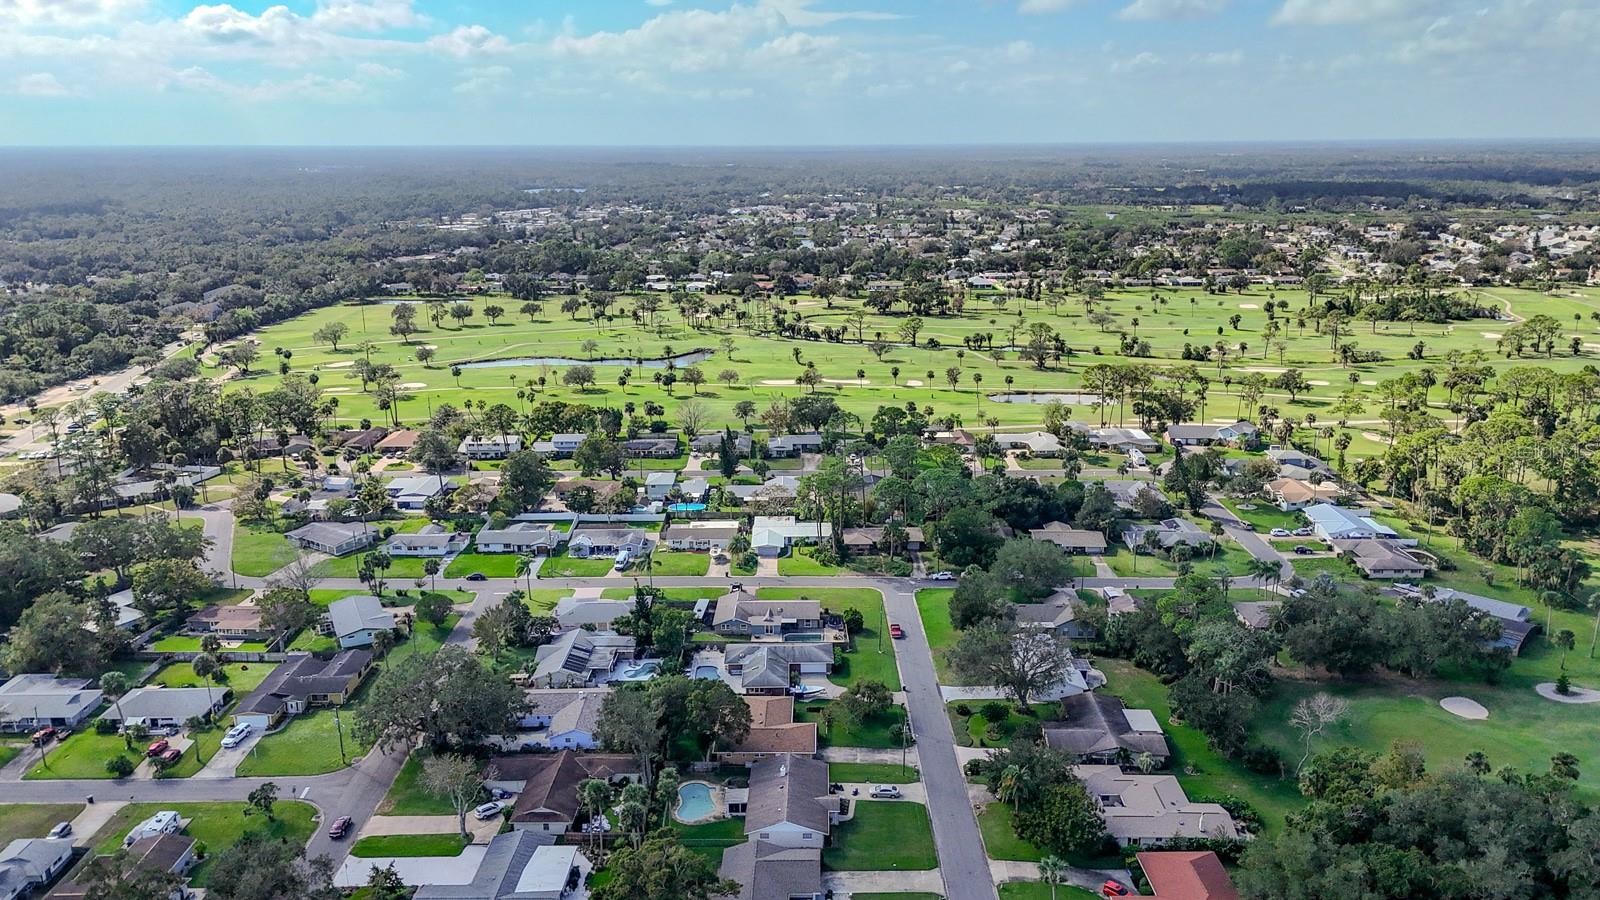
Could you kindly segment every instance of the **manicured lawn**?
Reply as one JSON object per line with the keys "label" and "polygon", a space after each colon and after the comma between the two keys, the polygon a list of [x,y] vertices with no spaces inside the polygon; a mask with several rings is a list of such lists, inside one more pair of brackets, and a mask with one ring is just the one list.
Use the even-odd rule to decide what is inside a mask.
{"label": "manicured lawn", "polygon": [[[272,820],[260,814],[244,815],[244,802],[171,803],[131,803],[119,810],[93,838],[95,853],[108,854],[120,849],[122,839],[135,825],[159,811],[172,809],[189,822],[184,833],[197,842],[197,850],[213,857],[235,844],[248,832],[263,832],[272,837],[285,839],[297,845],[305,844],[314,829],[315,808],[309,803],[280,799],[274,806]],[[203,887],[206,883],[209,860],[200,863],[191,873],[193,885]]]}
{"label": "manicured lawn", "polygon": [[834,846],[824,850],[824,864],[827,869],[841,871],[926,870],[937,867],[937,856],[926,808],[921,804],[903,801],[883,801],[855,800],[853,818],[836,826],[834,833]]}
{"label": "manicured lawn", "polygon": [[187,736],[191,739],[191,743],[178,762],[162,771],[161,778],[190,778],[203,769],[205,762],[209,761],[220,749],[221,741],[226,732],[229,723],[225,721],[204,729],[187,731]]}
{"label": "manicured lawn", "polygon": [[[327,578],[354,578],[359,577],[361,561],[375,551],[366,551],[325,560],[317,564],[314,569],[316,575]],[[425,576],[425,559],[421,557],[396,556],[391,558],[391,564],[384,572],[385,577],[391,580],[409,580]]]}
{"label": "manicured lawn", "polygon": [[978,821],[988,855],[991,859],[1036,862],[1045,854],[1037,846],[1015,835],[1012,806],[1005,803],[994,802],[987,805],[978,817]]}
{"label": "manicured lawn", "polygon": [[947,653],[960,637],[960,632],[952,626],[949,614],[949,603],[956,589],[950,588],[920,589],[916,594],[916,601],[924,631],[930,645],[938,679],[941,684],[954,684],[958,683],[948,668]]}
{"label": "manicured lawn", "polygon": [[[1131,577],[1172,577],[1178,574],[1178,563],[1142,551],[1137,557],[1125,546],[1118,545],[1114,553],[1103,556],[1116,574]],[[1223,537],[1217,545],[1214,555],[1208,550],[1197,550],[1190,560],[1191,570],[1203,574],[1225,572],[1236,575],[1245,575],[1252,558],[1243,548]]]}
{"label": "manicured lawn", "polygon": [[[1042,882],[1008,882],[999,886],[998,891],[1000,900],[1104,900],[1100,895],[1073,885],[1064,884],[1053,887]],[[856,894],[855,899],[864,895]]]}
{"label": "manicured lawn", "polygon": [[[413,605],[423,595],[436,593],[446,597],[453,604],[471,603],[475,592],[462,590],[419,590],[406,586],[404,595],[392,590],[384,592],[382,598],[386,605],[405,606]],[[310,599],[319,606],[327,606],[336,600],[359,595],[370,595],[371,592],[364,589],[314,589],[310,591]]]}
{"label": "manicured lawn", "polygon": [[[340,755],[340,740],[333,709],[317,709],[294,717],[282,731],[263,736],[236,769],[236,774],[240,777],[314,775],[336,771],[346,766]],[[353,712],[348,706],[339,712],[343,730],[343,742],[346,758],[352,762],[367,752],[368,748],[356,739],[352,730]]]}
{"label": "manicured lawn", "polygon": [[418,751],[411,754],[393,782],[378,809],[379,814],[399,816],[406,815],[453,815],[454,811],[449,802],[426,791],[421,784],[425,752]]}
{"label": "manicured lawn", "polygon": [[14,743],[0,743],[0,767],[4,766],[23,752],[25,745]]}
{"label": "manicured lawn", "polygon": [[829,777],[831,782],[848,783],[898,784],[910,784],[920,780],[919,772],[914,765],[902,766],[898,764],[833,762],[829,764]]}
{"label": "manicured lawn", "polygon": [[[1030,705],[1035,714],[1031,716],[1018,712],[1013,703],[1001,700],[1007,711],[1006,718],[997,723],[990,723],[979,711],[987,701],[967,701],[947,705],[957,743],[962,746],[983,747],[1009,747],[1014,732],[1025,723],[1043,724],[1059,717],[1059,705],[1055,703],[1035,703]],[[957,706],[965,705],[971,712],[967,717],[957,713]]]}
{"label": "manicured lawn", "polygon": [[75,818],[85,807],[80,803],[60,804],[12,804],[0,805],[0,848],[16,839],[30,838],[43,838],[57,823]]}
{"label": "manicured lawn", "polygon": [[585,578],[602,577],[613,572],[614,560],[610,557],[603,557],[584,559],[562,555],[548,558],[539,570],[538,578]]}
{"label": "manicured lawn", "polygon": [[[153,643],[150,649],[160,652],[199,652],[201,640],[200,636],[178,635],[168,635]],[[267,645],[261,642],[245,641],[236,643],[223,641],[223,651],[254,652],[267,652]]]}
{"label": "manicured lawn", "polygon": [[[1274,528],[1282,528],[1290,530],[1304,526],[1308,522],[1300,511],[1283,511],[1265,500],[1258,498],[1239,500],[1232,498],[1224,498],[1222,505],[1241,519],[1255,526],[1256,531],[1265,534]],[[1242,509],[1248,505],[1251,509]]]}
{"label": "manicured lawn", "polygon": [[440,857],[459,856],[466,845],[458,833],[441,834],[415,834],[377,835],[361,838],[351,847],[350,855],[360,858],[389,857]]}
{"label": "manicured lawn", "polygon": [[1308,581],[1313,579],[1323,572],[1327,572],[1342,580],[1355,580],[1359,578],[1357,571],[1348,561],[1333,557],[1316,557],[1290,556],[1290,562],[1296,574]]}
{"label": "manicured lawn", "polygon": [[820,712],[830,701],[808,701],[795,705],[795,720],[801,722],[817,722],[819,726],[819,739],[821,746],[844,746],[883,749],[898,749],[902,744],[891,736],[890,731],[895,725],[904,723],[907,714],[903,707],[893,706],[883,713],[857,724],[847,726],[842,722],[836,722],[830,730],[823,726]]}
{"label": "manicured lawn", "polygon": [[680,552],[659,550],[652,555],[652,571],[654,575],[667,577],[674,576],[705,576],[709,570],[710,558],[708,553]]}
{"label": "manicured lawn", "polygon": [[833,576],[848,571],[838,566],[828,565],[818,562],[814,557],[815,549],[810,547],[798,547],[789,555],[778,559],[779,574],[785,576]]}
{"label": "manicured lawn", "polygon": [[757,597],[770,600],[809,599],[820,601],[826,610],[837,613],[853,608],[861,611],[864,619],[864,628],[852,636],[851,650],[845,653],[843,666],[836,666],[828,680],[846,687],[863,680],[879,680],[895,691],[900,690],[901,682],[895,661],[893,642],[887,633],[879,632],[885,627],[882,595],[876,590],[864,588],[790,588],[764,587],[757,590]]}
{"label": "manicured lawn", "polygon": [[[717,587],[660,588],[666,600],[683,603],[693,603],[702,599],[715,599],[727,593],[725,589]],[[632,601],[634,597],[634,589],[630,587],[603,588],[600,597],[609,600]]]}
{"label": "manicured lawn", "polygon": [[524,602],[535,615],[545,615],[552,611],[559,601],[573,593],[570,589],[534,589],[530,591],[524,590]]}
{"label": "manicured lawn", "polygon": [[295,559],[297,551],[273,524],[236,522],[232,550],[232,569],[240,575],[263,577],[269,575]]}
{"label": "manicured lawn", "polygon": [[[91,727],[87,727],[64,740],[48,746],[45,762],[37,763],[23,776],[29,780],[81,779],[112,779],[111,774],[105,770],[106,761],[117,755],[127,756],[137,762],[142,753],[129,750],[122,735],[98,735]],[[138,752],[144,749],[137,744]]]}
{"label": "manicured lawn", "polygon": [[480,573],[490,578],[509,578],[518,576],[521,557],[516,554],[492,554],[472,552],[465,552],[456,556],[442,573],[446,577],[462,577],[474,573]]}
{"label": "manicured lawn", "polygon": [[[271,663],[230,663],[223,666],[222,672],[215,676],[211,685],[217,691],[231,689],[237,697],[242,697],[261,683],[277,666]],[[206,681],[195,675],[191,664],[187,662],[177,662],[164,667],[153,675],[149,683],[175,688],[208,686]]]}
{"label": "manicured lawn", "polygon": [[409,638],[397,645],[391,653],[395,655],[403,655],[409,653],[432,654],[440,649],[462,616],[452,612],[440,626],[436,627],[424,622],[416,623]]}

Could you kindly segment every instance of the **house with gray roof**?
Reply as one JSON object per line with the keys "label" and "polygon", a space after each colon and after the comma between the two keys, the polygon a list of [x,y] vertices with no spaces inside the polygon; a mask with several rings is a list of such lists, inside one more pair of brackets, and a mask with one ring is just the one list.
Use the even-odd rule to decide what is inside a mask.
{"label": "house with gray roof", "polygon": [[1157,485],[1149,481],[1139,480],[1107,480],[1100,483],[1111,496],[1116,506],[1125,510],[1132,510],[1140,494],[1147,493],[1152,493],[1159,499],[1165,500],[1165,496]]}
{"label": "house with gray roof", "polygon": [[18,839],[10,842],[0,853],[0,900],[17,900],[28,895],[37,888],[47,884],[66,868],[73,856],[73,841],[60,839]]}
{"label": "house with gray roof", "polygon": [[[715,454],[720,452],[724,432],[716,431],[696,436],[690,442],[690,446],[695,452],[703,454]],[[739,456],[746,456],[751,452],[752,442],[750,436],[742,432],[733,432],[733,439],[734,445]]]}
{"label": "house with gray roof", "polygon": [[111,705],[100,718],[117,723],[121,726],[140,725],[150,729],[179,727],[192,718],[206,718],[224,709],[231,700],[232,692],[228,687],[203,687],[181,688],[157,686],[136,687]]}
{"label": "house with gray roof", "polygon": [[610,693],[610,687],[597,688],[530,690],[525,693],[532,709],[518,722],[520,727],[538,732],[529,743],[541,748],[575,750],[593,750],[599,746],[596,731],[602,706]]}
{"label": "house with gray roof", "polygon": [[1143,524],[1131,524],[1122,532],[1122,540],[1129,547],[1137,551],[1144,548],[1147,535],[1151,535],[1158,549],[1169,552],[1180,544],[1196,549],[1205,548],[1215,541],[1213,536],[1192,521],[1181,518],[1170,518],[1153,525]]}
{"label": "house with gray roof", "polygon": [[729,676],[737,680],[743,693],[758,695],[779,695],[787,693],[793,676],[816,675],[824,676],[831,672],[833,661],[833,645],[829,643],[803,642],[732,643],[724,650],[724,667]]}
{"label": "house with gray roof", "polygon": [[434,497],[450,493],[456,490],[456,485],[441,475],[416,475],[396,478],[385,484],[385,490],[396,508],[404,510],[423,510],[428,501]]}
{"label": "house with gray roof", "polygon": [[820,602],[809,600],[762,600],[740,587],[716,599],[712,622],[714,631],[724,636],[758,638],[780,638],[786,634],[805,632],[820,632],[822,628],[822,608]]}
{"label": "house with gray roof", "polygon": [[622,528],[580,528],[573,531],[568,542],[568,554],[578,558],[588,558],[600,556],[614,556],[626,550],[633,558],[647,554],[650,543],[648,535],[643,529]]}
{"label": "house with gray roof", "polygon": [[314,522],[285,533],[285,537],[300,548],[337,556],[341,556],[367,548],[378,539],[378,532],[370,525],[360,522],[341,523],[327,522]]}
{"label": "house with gray roof", "polygon": [[555,835],[532,830],[514,830],[494,836],[486,849],[470,882],[463,884],[421,884],[413,895],[416,900],[556,900],[575,895],[571,892],[583,884],[593,866],[575,845],[555,845]]}
{"label": "house with gray roof", "polygon": [[814,848],[794,848],[767,841],[752,840],[724,849],[718,877],[740,883],[739,893],[729,896],[729,900],[819,900],[825,896],[821,874],[821,850]]}
{"label": "house with gray roof", "polygon": [[1044,737],[1048,746],[1074,753],[1080,760],[1110,763],[1136,759],[1143,754],[1148,754],[1163,765],[1170,755],[1163,731],[1154,715],[1148,710],[1127,709],[1118,697],[1086,691],[1060,700],[1061,719],[1044,723]]}
{"label": "house with gray roof", "polygon": [[612,672],[622,663],[632,661],[637,651],[636,638],[611,631],[591,631],[579,628],[564,632],[549,643],[538,648],[536,655],[536,668],[532,678],[534,685],[541,687],[580,687],[601,684],[609,680]]}
{"label": "house with gray roof", "polygon": [[335,638],[341,648],[367,647],[372,645],[378,633],[392,630],[395,626],[395,618],[392,612],[384,608],[380,599],[371,595],[357,595],[336,600],[329,604],[327,612],[327,633]]}
{"label": "house with gray roof", "polygon": [[581,628],[587,626],[596,626],[609,629],[612,622],[623,616],[633,614],[635,604],[627,601],[565,597],[557,602],[553,614],[563,628]]}
{"label": "house with gray roof", "polygon": [[429,524],[416,533],[405,533],[397,532],[384,541],[383,550],[393,557],[424,557],[441,558],[465,551],[471,540],[470,533],[456,532],[439,525]]}
{"label": "house with gray roof", "polygon": [[799,477],[787,475],[772,476],[760,485],[736,484],[725,485],[724,490],[743,503],[765,500],[777,501],[794,499],[798,490]]}
{"label": "house with gray roof", "polygon": [[290,653],[233,711],[234,720],[264,730],[275,725],[285,717],[296,715],[314,707],[342,705],[356,691],[372,669],[373,655],[367,650],[351,649],[339,652],[329,660],[322,660],[308,653]]}
{"label": "house with gray roof", "polygon": [[1073,590],[1059,590],[1037,602],[1017,603],[1012,608],[1013,618],[1019,626],[1052,632],[1062,637],[1075,638],[1089,638],[1094,636],[1095,630],[1077,619],[1083,604]]}
{"label": "house with gray roof", "polygon": [[75,728],[88,719],[101,704],[103,697],[102,691],[90,687],[91,679],[64,678],[49,674],[19,674],[0,684],[0,732],[29,732],[48,726]]}
{"label": "house with gray roof", "polygon": [[737,520],[700,520],[675,522],[666,526],[661,532],[660,540],[668,549],[683,551],[708,551],[714,547],[724,549],[741,530]]}
{"label": "house with gray roof", "polygon": [[806,756],[783,754],[761,759],[751,765],[747,801],[744,813],[744,828],[747,839],[775,844],[783,847],[821,849],[826,846],[832,827],[840,814],[840,799],[829,793],[828,763]]}
{"label": "house with gray roof", "polygon": [[1241,420],[1227,425],[1193,424],[1174,424],[1167,427],[1166,437],[1175,446],[1206,446],[1217,444],[1244,446],[1254,442],[1260,431],[1253,423]]}
{"label": "house with gray roof", "polygon": [[1103,554],[1107,547],[1105,536],[1098,531],[1073,528],[1059,521],[1053,521],[1038,528],[1030,530],[1029,535],[1033,540],[1053,543],[1069,553],[1079,553],[1093,555]]}
{"label": "house with gray roof", "polygon": [[794,457],[809,452],[820,452],[822,445],[821,434],[814,432],[771,437],[768,441],[766,455],[770,458]]}
{"label": "house with gray roof", "polygon": [[515,522],[502,529],[482,528],[475,536],[477,553],[514,553],[526,555],[546,556],[555,553],[564,538],[564,534],[548,524],[529,522]]}

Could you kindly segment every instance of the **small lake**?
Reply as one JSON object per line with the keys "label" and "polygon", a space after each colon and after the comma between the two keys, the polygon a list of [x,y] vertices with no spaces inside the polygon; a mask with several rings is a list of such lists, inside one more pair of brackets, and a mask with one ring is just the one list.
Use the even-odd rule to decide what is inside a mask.
{"label": "small lake", "polygon": [[1070,406],[1088,406],[1099,405],[1101,398],[1098,394],[1078,392],[1018,392],[994,394],[989,396],[990,401],[1003,403],[1041,404],[1057,401]]}
{"label": "small lake", "polygon": [[669,361],[676,367],[691,365],[710,359],[713,355],[712,350],[698,350],[663,359],[611,358],[583,359],[560,357],[521,357],[478,361],[459,364],[461,369],[472,369],[541,366],[568,366],[581,365],[631,367],[649,369],[666,368]]}

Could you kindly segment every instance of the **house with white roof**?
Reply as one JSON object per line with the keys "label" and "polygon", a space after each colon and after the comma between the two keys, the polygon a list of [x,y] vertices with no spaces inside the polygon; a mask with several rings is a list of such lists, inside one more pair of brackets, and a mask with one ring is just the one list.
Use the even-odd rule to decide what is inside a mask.
{"label": "house with white roof", "polygon": [[676,485],[677,477],[677,472],[651,472],[646,475],[644,490],[646,500],[657,501],[666,499]]}
{"label": "house with white roof", "polygon": [[520,435],[504,434],[500,435],[470,435],[462,441],[458,448],[458,453],[471,459],[502,459],[522,449],[522,439]]}
{"label": "house with white roof", "polygon": [[335,638],[342,649],[371,646],[378,632],[391,631],[395,626],[394,614],[384,608],[379,597],[369,595],[358,595],[334,601],[329,605],[327,615],[328,633]]}
{"label": "house with white roof", "polygon": [[156,686],[145,686],[131,690],[108,708],[100,718],[123,725],[141,725],[150,729],[178,727],[193,718],[204,718],[219,712],[228,705],[232,697],[232,691],[225,686],[180,688]]}
{"label": "house with white roof", "polygon": [[383,543],[383,550],[393,557],[443,557],[464,551],[471,540],[471,535],[464,532],[456,532],[438,525],[431,524],[415,533],[394,533]]}
{"label": "house with white roof", "polygon": [[337,556],[341,556],[366,548],[377,540],[378,532],[370,525],[359,522],[347,523],[313,522],[284,534],[288,540],[302,548]]}
{"label": "house with white roof", "polygon": [[553,555],[565,536],[549,524],[526,522],[515,522],[502,529],[482,528],[475,537],[477,551],[483,553],[514,553],[526,555]]}
{"label": "house with white roof", "polygon": [[1399,536],[1394,530],[1356,511],[1326,503],[1305,507],[1303,511],[1310,522],[1316,536],[1323,541],[1330,543],[1336,540],[1350,540],[1384,538],[1393,539]]}
{"label": "house with white roof", "polygon": [[1122,846],[1159,846],[1175,839],[1192,838],[1239,839],[1242,835],[1228,811],[1219,804],[1190,801],[1176,776],[1123,772],[1118,765],[1078,765],[1073,772],[1084,784],[1087,791],[1099,804],[1107,832]]}
{"label": "house with white roof", "polygon": [[830,523],[798,521],[795,516],[755,516],[752,526],[751,547],[759,556],[777,557],[787,552],[792,544],[811,544],[832,538],[832,527]]}
{"label": "house with white roof", "polygon": [[450,493],[456,490],[456,485],[442,476],[432,475],[417,475],[393,479],[385,485],[385,490],[396,508],[404,510],[422,510],[428,501],[436,496]]}

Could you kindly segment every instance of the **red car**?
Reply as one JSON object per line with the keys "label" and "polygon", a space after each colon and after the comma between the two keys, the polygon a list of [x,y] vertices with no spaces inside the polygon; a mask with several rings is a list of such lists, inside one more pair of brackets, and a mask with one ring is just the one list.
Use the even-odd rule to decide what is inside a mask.
{"label": "red car", "polygon": [[1116,881],[1108,880],[1103,883],[1101,890],[1102,895],[1106,897],[1119,897],[1128,896],[1128,889]]}
{"label": "red car", "polygon": [[183,751],[175,748],[169,748],[162,752],[157,758],[157,762],[164,767],[174,765],[182,759]]}
{"label": "red car", "polygon": [[348,816],[341,816],[334,820],[330,826],[327,833],[329,838],[334,839],[340,839],[346,836],[350,831],[352,824],[352,819]]}
{"label": "red car", "polygon": [[893,639],[903,639],[905,635],[903,629],[899,624],[891,623],[889,627],[890,634]]}
{"label": "red car", "polygon": [[31,737],[32,743],[36,745],[42,745],[49,742],[57,737],[59,731],[53,726],[48,726],[33,733]]}
{"label": "red car", "polygon": [[169,750],[171,744],[165,739],[159,739],[148,745],[146,755],[150,758],[155,758],[161,756]]}

